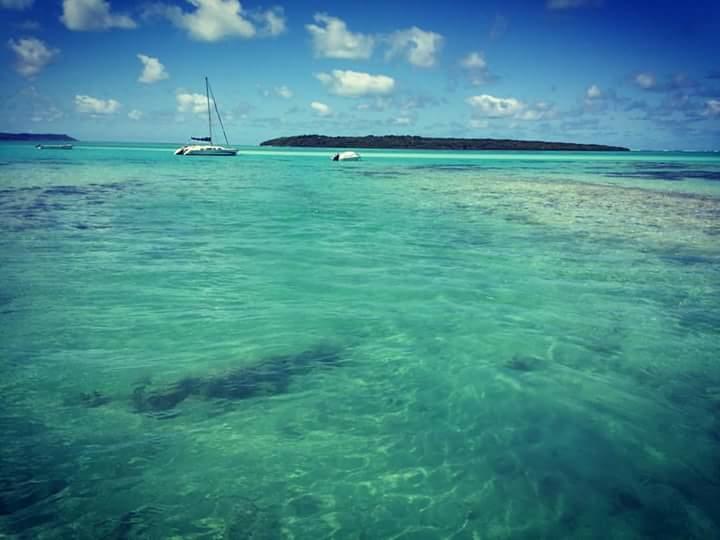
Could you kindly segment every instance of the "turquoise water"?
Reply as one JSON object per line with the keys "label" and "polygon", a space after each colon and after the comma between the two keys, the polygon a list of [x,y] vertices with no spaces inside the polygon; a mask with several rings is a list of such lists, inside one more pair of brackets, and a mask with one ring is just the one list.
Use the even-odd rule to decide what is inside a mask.
{"label": "turquoise water", "polygon": [[0,145],[0,427],[0,538],[306,538],[421,539],[720,538],[720,155],[679,153],[486,153],[364,151],[361,163],[332,163],[329,150],[243,148],[236,158],[178,158],[167,145],[141,146],[97,143],[66,152],[38,151],[28,144]]}

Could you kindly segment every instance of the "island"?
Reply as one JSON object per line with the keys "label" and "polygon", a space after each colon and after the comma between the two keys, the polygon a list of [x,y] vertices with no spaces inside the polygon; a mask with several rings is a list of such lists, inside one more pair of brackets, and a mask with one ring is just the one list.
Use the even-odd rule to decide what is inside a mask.
{"label": "island", "polygon": [[0,141],[59,141],[70,142],[76,141],[78,140],[65,134],[49,134],[27,133],[12,133],[0,132]]}
{"label": "island", "polygon": [[367,148],[390,149],[443,150],[510,150],[519,151],[532,150],[555,151],[630,151],[625,147],[594,144],[583,144],[573,143],[480,138],[476,139],[458,138],[441,138],[404,135],[364,136],[359,137],[347,136],[326,136],[313,134],[270,139],[259,144],[262,146],[337,148]]}

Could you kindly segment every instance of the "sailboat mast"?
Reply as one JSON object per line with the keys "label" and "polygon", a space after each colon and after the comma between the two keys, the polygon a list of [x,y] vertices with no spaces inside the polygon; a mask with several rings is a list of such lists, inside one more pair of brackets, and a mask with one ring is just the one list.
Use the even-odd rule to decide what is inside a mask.
{"label": "sailboat mast", "polygon": [[211,111],[210,104],[209,85],[208,78],[206,75],[205,79],[206,85],[206,95],[208,115],[209,135],[210,140],[210,144],[212,144],[212,132]]}

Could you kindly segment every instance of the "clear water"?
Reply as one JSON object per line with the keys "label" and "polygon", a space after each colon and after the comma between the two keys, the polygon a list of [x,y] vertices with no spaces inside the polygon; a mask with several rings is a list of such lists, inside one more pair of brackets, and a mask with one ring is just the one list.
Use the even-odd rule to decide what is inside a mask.
{"label": "clear water", "polygon": [[243,148],[236,158],[179,158],[169,146],[79,145],[72,151],[39,151],[27,144],[6,144],[0,147],[0,538],[386,538],[409,539],[720,538],[720,154],[481,153],[364,151],[360,163],[332,163],[331,151]]}

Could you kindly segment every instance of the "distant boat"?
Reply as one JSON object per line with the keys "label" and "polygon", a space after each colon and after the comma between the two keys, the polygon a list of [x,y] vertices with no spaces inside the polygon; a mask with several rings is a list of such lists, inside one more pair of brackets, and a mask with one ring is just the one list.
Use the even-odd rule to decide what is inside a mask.
{"label": "distant boat", "polygon": [[344,151],[336,154],[331,158],[334,161],[355,161],[360,160],[360,155],[353,151]]}
{"label": "distant boat", "polygon": [[47,149],[52,150],[73,150],[73,144],[39,144],[35,145],[36,149],[45,150]]}
{"label": "distant boat", "polygon": [[[191,140],[208,144],[192,144],[183,146],[175,151],[175,155],[192,156],[233,156],[237,154],[238,150],[230,147],[219,112],[216,99],[210,87],[209,82],[205,76],[209,134],[207,137],[191,137]],[[212,117],[210,103],[210,96],[212,96],[214,108],[226,142],[228,146],[224,146],[213,144],[212,137]]]}

